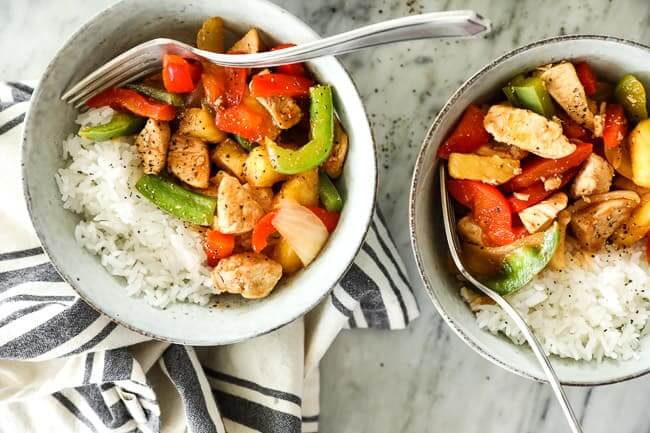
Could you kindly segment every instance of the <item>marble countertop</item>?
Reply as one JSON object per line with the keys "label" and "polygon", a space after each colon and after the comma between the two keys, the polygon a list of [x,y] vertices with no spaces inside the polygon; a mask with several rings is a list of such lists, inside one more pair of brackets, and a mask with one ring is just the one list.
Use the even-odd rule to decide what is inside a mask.
{"label": "marble countertop", "polygon": [[[569,33],[593,33],[620,36],[650,44],[650,3],[646,0],[557,0],[549,3],[536,0],[330,0],[324,1],[274,0],[325,35],[400,15],[447,9],[473,9],[493,20],[494,32],[483,39],[458,41],[421,41],[371,49],[345,56],[341,59],[357,83],[371,119],[382,166],[380,204],[408,266],[422,309],[422,316],[403,332],[361,331],[343,332],[325,357],[322,368],[321,432],[416,432],[511,433],[568,431],[558,407],[553,400],[550,389],[506,372],[487,362],[462,343],[445,325],[424,294],[409,248],[407,216],[408,182],[419,145],[435,114],[458,85],[491,59],[512,48],[545,37]],[[73,30],[114,0],[4,0],[0,9],[0,45],[5,56],[0,65],[0,80],[37,79],[51,56]],[[650,375],[626,383],[598,388],[572,388],[567,391],[587,432],[646,433],[650,425]]]}

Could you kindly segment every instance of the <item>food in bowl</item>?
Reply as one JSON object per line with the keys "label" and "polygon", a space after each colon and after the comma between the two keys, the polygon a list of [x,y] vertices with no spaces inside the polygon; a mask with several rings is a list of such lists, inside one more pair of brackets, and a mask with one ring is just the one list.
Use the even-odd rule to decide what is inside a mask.
{"label": "food in bowl", "polygon": [[[74,230],[78,243],[100,257],[102,264],[114,275],[126,278],[128,294],[145,297],[149,303],[162,308],[175,300],[206,304],[215,294],[230,293],[254,300],[268,296],[283,276],[290,275],[312,263],[336,226],[344,202],[334,182],[341,175],[348,148],[348,138],[335,114],[330,85],[317,83],[303,63],[262,70],[226,68],[165,54],[161,72],[122,87],[107,89],[86,102],[89,110],[79,115],[80,130],[63,143],[64,156],[70,159],[66,167],[59,170],[56,177],[64,206],[83,217]],[[224,52],[224,27],[222,18],[213,17],[205,21],[197,35],[197,47],[216,52]],[[266,46],[259,31],[252,28],[228,50],[231,54],[263,51]],[[271,49],[287,48],[286,43]]]}
{"label": "food in bowl", "polygon": [[[446,161],[448,174],[447,189],[457,203],[457,232],[462,242],[463,261],[471,273],[488,286],[503,295],[519,310],[549,353],[579,360],[634,357],[650,314],[650,271],[646,239],[650,230],[650,131],[645,88],[635,75],[625,75],[616,83],[601,81],[586,62],[562,61],[513,77],[503,88],[503,96],[493,104],[467,107],[459,123],[438,150],[438,156]],[[487,297],[463,286],[461,295],[475,313],[479,326],[495,333],[502,332],[520,345],[526,341],[500,309]]]}

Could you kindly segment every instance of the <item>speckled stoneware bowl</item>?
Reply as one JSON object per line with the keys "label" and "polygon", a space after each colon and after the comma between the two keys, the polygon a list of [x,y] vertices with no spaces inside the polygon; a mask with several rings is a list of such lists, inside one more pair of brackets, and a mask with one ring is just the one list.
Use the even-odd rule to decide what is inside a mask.
{"label": "speckled stoneware bowl", "polygon": [[284,282],[265,300],[244,302],[228,298],[215,308],[176,304],[162,310],[151,307],[142,300],[128,297],[124,289],[124,280],[112,277],[101,265],[97,258],[78,246],[72,234],[79,217],[63,209],[60,195],[54,180],[55,171],[63,165],[61,141],[77,129],[73,121],[78,113],[58,99],[65,89],[113,57],[139,43],[158,37],[169,37],[192,43],[203,19],[216,15],[224,18],[230,30],[242,34],[251,26],[261,29],[266,37],[276,41],[300,43],[315,40],[319,36],[304,23],[281,8],[264,0],[125,0],[110,7],[89,21],[58,52],[47,69],[34,95],[25,125],[23,157],[25,194],[34,225],[45,250],[62,276],[91,305],[123,325],[153,338],[193,345],[215,345],[235,342],[271,331],[303,315],[317,304],[340,279],[354,259],[367,230],[375,201],[376,177],[376,156],[368,120],[354,84],[339,62],[333,58],[323,58],[310,62],[309,66],[319,80],[334,85],[336,110],[350,137],[350,149],[340,184],[347,203],[338,227],[317,259],[305,270]]}
{"label": "speckled stoneware bowl", "polygon": [[[610,37],[580,35],[558,37],[544,40],[513,50],[484,67],[461,86],[444,105],[427,134],[415,166],[410,195],[410,228],[412,245],[420,273],[428,293],[438,311],[457,335],[478,353],[499,366],[530,379],[543,381],[543,375],[528,346],[517,346],[502,336],[497,336],[478,328],[474,316],[458,294],[462,284],[457,278],[449,253],[443,229],[439,190],[436,152],[439,145],[451,130],[468,104],[490,100],[512,76],[535,67],[565,59],[587,60],[599,75],[615,81],[625,73],[635,73],[648,86],[650,82],[650,48],[637,43]],[[578,362],[556,358],[551,359],[561,381],[566,384],[581,385],[600,385],[626,380],[647,373],[650,369],[650,338],[642,338],[638,359],[628,361]]]}

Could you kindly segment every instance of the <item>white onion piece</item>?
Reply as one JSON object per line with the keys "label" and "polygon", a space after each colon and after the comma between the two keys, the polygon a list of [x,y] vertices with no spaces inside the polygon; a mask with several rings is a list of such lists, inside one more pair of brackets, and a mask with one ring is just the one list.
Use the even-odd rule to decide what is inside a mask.
{"label": "white onion piece", "polygon": [[313,261],[320,251],[327,240],[329,234],[323,222],[312,212],[308,209],[292,201],[287,200],[283,200],[276,215],[273,219],[272,224],[277,230],[287,241],[291,247],[297,254],[304,266],[308,265]]}

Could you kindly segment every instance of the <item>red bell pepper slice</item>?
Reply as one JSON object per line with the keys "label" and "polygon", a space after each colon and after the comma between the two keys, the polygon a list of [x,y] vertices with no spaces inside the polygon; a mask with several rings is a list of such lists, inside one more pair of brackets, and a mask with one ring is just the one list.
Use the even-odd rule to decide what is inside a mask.
{"label": "red bell pepper slice", "polygon": [[607,104],[605,113],[605,117],[603,133],[603,143],[606,148],[614,148],[621,145],[627,133],[628,123],[623,107],[618,104]]}
{"label": "red bell pepper slice", "polygon": [[205,237],[204,248],[207,258],[207,262],[208,266],[216,266],[220,260],[233,254],[235,243],[235,236],[231,234],[224,234],[216,230],[208,230]]}
{"label": "red bell pepper slice", "polygon": [[309,96],[309,89],[314,83],[311,79],[300,76],[275,73],[254,76],[251,82],[251,94],[257,97],[271,97],[275,96],[296,97],[305,97]]}
{"label": "red bell pepper slice", "polygon": [[200,64],[189,61],[181,56],[170,54],[166,54],[163,58],[163,66],[162,73],[163,83],[166,90],[173,93],[191,93],[195,88],[201,75],[202,68]]}
{"label": "red bell pepper slice", "polygon": [[582,61],[574,64],[575,69],[579,79],[584,88],[585,92],[587,96],[592,96],[596,93],[597,89],[597,81],[595,75],[590,67],[587,62]]}
{"label": "red bell pepper slice", "polygon": [[490,140],[490,136],[483,126],[483,122],[485,114],[477,105],[469,105],[465,111],[460,121],[454,130],[443,144],[439,148],[437,153],[440,158],[448,159],[450,154],[455,152],[464,153],[469,153],[473,152],[483,145],[487,144]]}
{"label": "red bell pepper slice", "polygon": [[[307,74],[303,63],[294,63],[296,64],[281,65],[274,68],[277,73],[289,75],[303,76]],[[280,44],[275,47],[271,48],[271,51],[288,48],[294,47],[296,44],[288,43]]]}
{"label": "red bell pepper slice", "polygon": [[257,142],[261,142],[265,136],[272,137],[277,130],[268,112],[252,97],[247,95],[241,104],[225,108],[221,108],[216,111],[215,120],[215,124],[220,130],[241,136],[251,141]]}
{"label": "red bell pepper slice", "polygon": [[215,108],[222,106],[231,106],[240,104],[247,93],[247,81],[249,70],[245,68],[239,68],[221,67],[212,64],[205,65],[201,78],[205,93],[207,102]]}
{"label": "red bell pepper slice", "polygon": [[487,245],[496,246],[507,245],[524,236],[526,232],[523,227],[514,227],[511,209],[508,201],[496,187],[476,181],[464,180],[448,180],[447,183],[449,191],[453,198],[466,207],[471,208],[473,217],[482,229],[484,241]]}
{"label": "red bell pepper slice", "polygon": [[508,200],[513,211],[513,212],[517,213],[540,202],[568,184],[578,171],[576,167],[565,172],[562,176],[560,185],[555,189],[547,191],[542,181],[538,181],[529,186],[516,192],[519,194],[527,195],[529,197],[526,200],[520,199],[514,196],[509,197]]}
{"label": "red bell pepper slice", "polygon": [[337,225],[340,218],[340,212],[331,212],[319,207],[313,206],[306,207],[312,212],[322,221],[326,228],[329,233],[332,233],[335,229]]}
{"label": "red bell pepper slice", "polygon": [[522,167],[522,172],[507,183],[504,187],[509,190],[517,191],[530,186],[542,179],[547,179],[553,176],[561,174],[574,167],[578,166],[589,157],[593,150],[592,143],[578,143],[575,151],[571,154],[563,158],[557,159],[536,158]]}
{"label": "red bell pepper slice", "polygon": [[135,90],[122,88],[110,88],[93,97],[86,102],[87,106],[93,108],[108,106],[125,109],[139,116],[152,118],[156,120],[167,121],[174,120],[176,113],[175,108],[171,105],[149,99]]}
{"label": "red bell pepper slice", "polygon": [[271,211],[258,220],[254,228],[253,229],[251,242],[253,250],[257,253],[261,253],[268,245],[268,237],[277,232],[272,223],[278,211]]}
{"label": "red bell pepper slice", "polygon": [[225,74],[226,84],[224,98],[227,105],[239,105],[246,94],[248,86],[247,81],[248,73],[248,69],[242,68],[237,68],[225,67]]}

